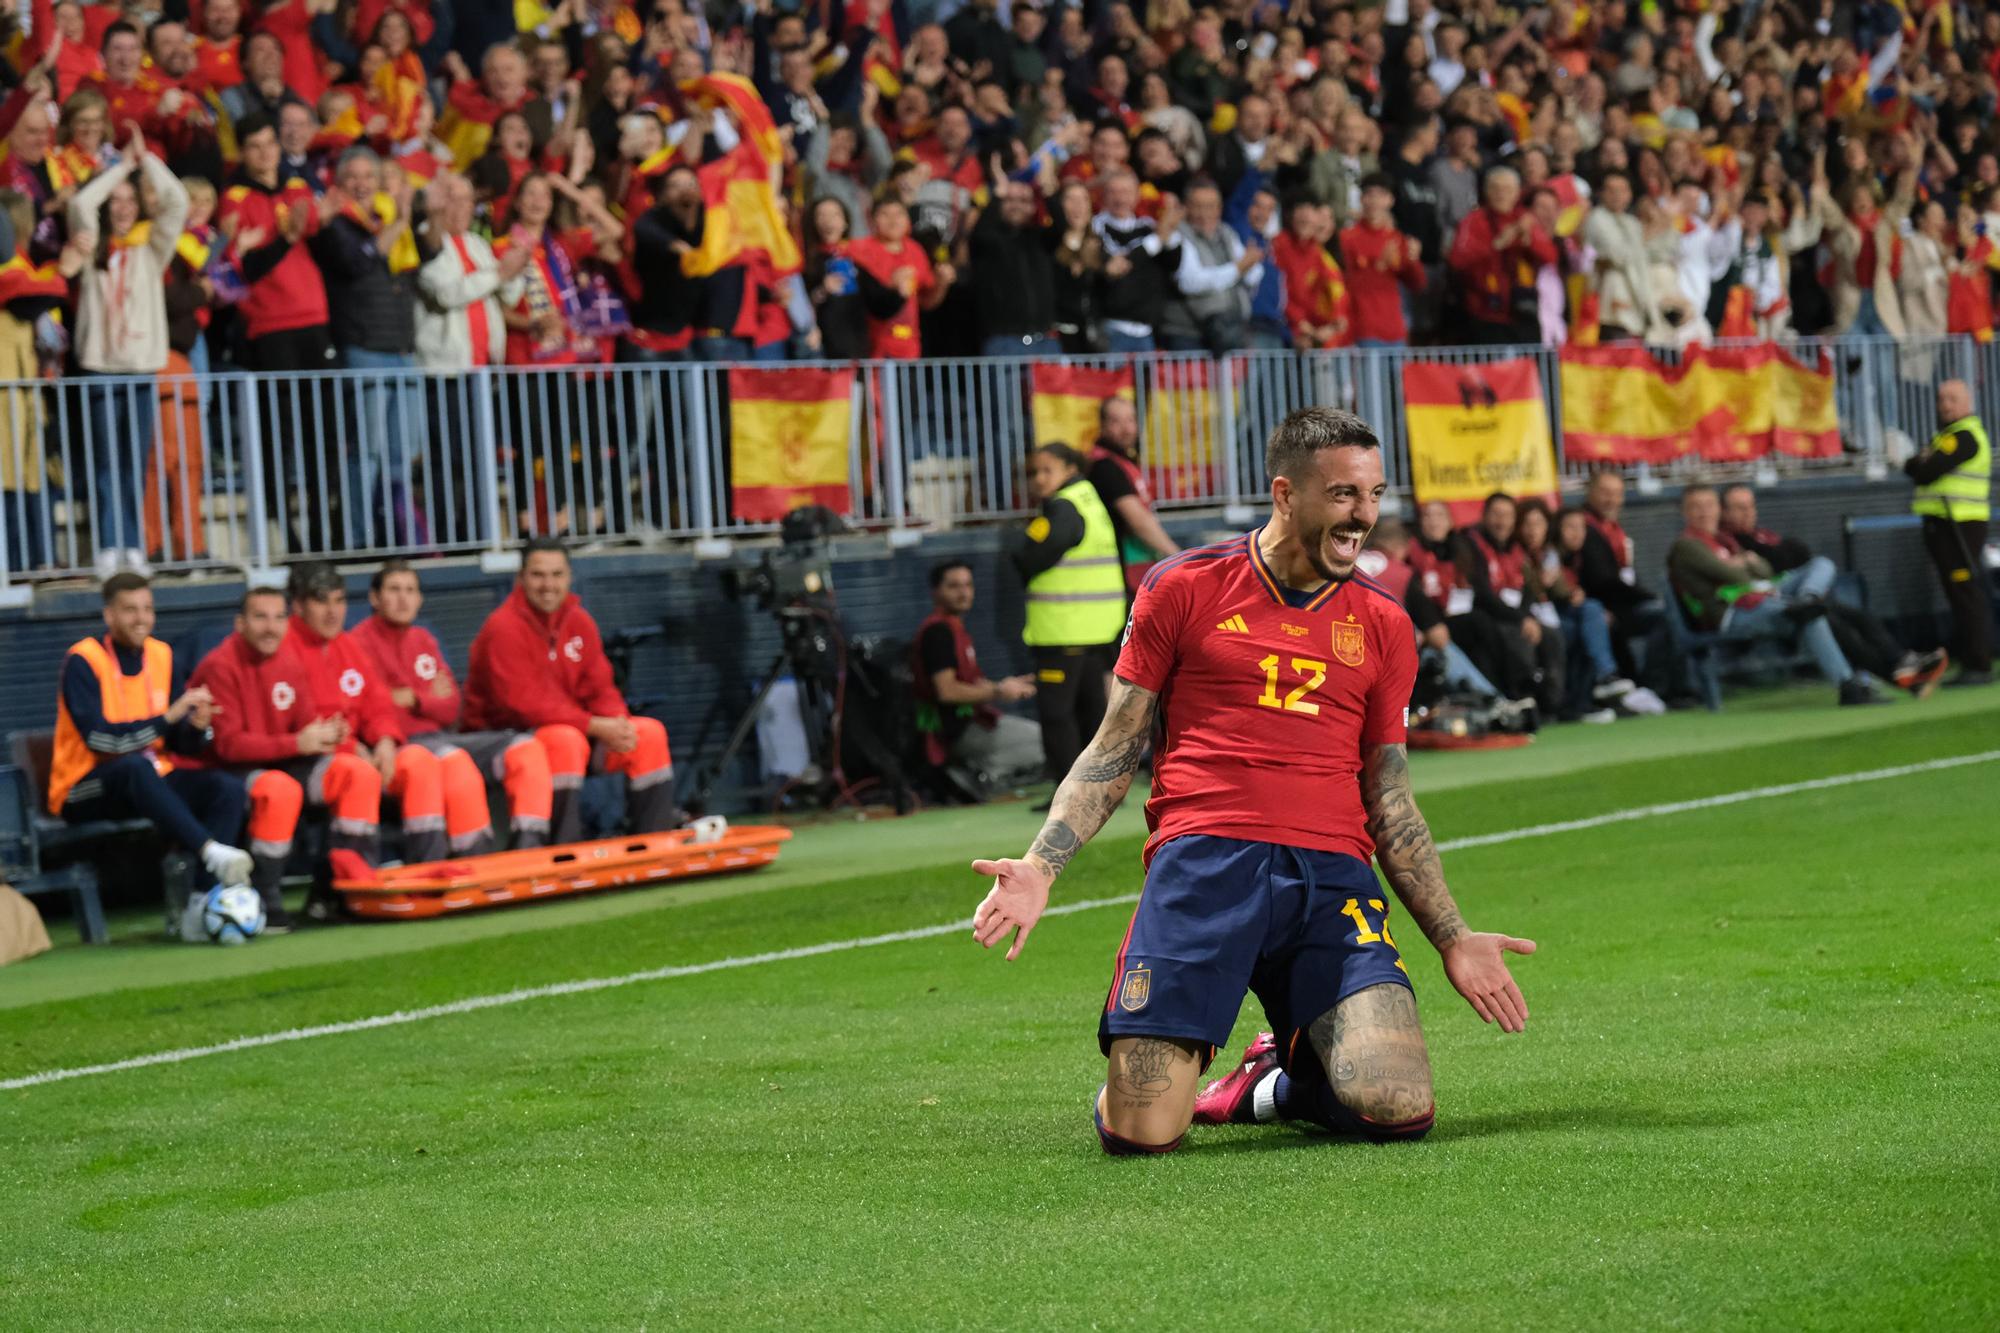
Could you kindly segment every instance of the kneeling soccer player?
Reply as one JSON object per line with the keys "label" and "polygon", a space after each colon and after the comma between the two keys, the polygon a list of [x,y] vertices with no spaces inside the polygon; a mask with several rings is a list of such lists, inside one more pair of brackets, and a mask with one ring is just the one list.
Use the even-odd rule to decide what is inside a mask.
{"label": "kneeling soccer player", "polygon": [[[1375,1139],[1417,1139],[1433,1124],[1432,1075],[1415,1003],[1369,858],[1376,857],[1396,895],[1441,955],[1447,976],[1483,1019],[1520,1032],[1528,1014],[1502,953],[1532,953],[1534,942],[1468,930],[1445,884],[1435,847],[1408,785],[1404,712],[1416,670],[1411,624],[1396,598],[1354,569],[1385,489],[1379,441],[1355,415],[1314,407],[1288,416],[1266,449],[1274,511],[1259,531],[1163,560],[1144,580],[1131,615],[1104,724],[1061,784],[1044,827],[1024,859],[972,863],[995,882],[974,916],[974,938],[988,948],[1010,937],[1013,960],[1047,906],[1050,884],[1122,800],[1157,724],[1144,889],[1120,950],[1098,1034],[1110,1068],[1095,1111],[1101,1145],[1113,1155],[1171,1152],[1190,1124],[1292,1119]],[[1232,1028],[1246,990],[1256,992],[1274,1031],[1254,1042],[1237,1071],[1200,1093],[1200,1076]]]}

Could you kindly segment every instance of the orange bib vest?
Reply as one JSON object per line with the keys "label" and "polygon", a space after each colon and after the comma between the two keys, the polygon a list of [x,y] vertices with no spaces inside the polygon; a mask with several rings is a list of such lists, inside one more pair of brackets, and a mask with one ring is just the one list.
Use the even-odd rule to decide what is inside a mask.
{"label": "orange bib vest", "polygon": [[[150,638],[144,645],[140,675],[124,676],[114,653],[105,639],[86,639],[72,646],[68,654],[81,656],[92,668],[99,680],[104,721],[111,723],[137,722],[163,714],[168,709],[173,655],[166,643]],[[58,690],[58,710],[49,781],[48,802],[51,813],[60,814],[68,792],[109,756],[90,750]],[[162,775],[171,770],[161,738],[148,747],[153,764]]]}

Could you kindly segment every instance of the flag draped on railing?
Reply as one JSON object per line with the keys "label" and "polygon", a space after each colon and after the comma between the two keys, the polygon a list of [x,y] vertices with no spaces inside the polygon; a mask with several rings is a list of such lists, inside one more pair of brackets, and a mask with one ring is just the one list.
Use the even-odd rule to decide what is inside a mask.
{"label": "flag draped on railing", "polygon": [[1522,498],[1536,495],[1554,505],[1559,497],[1553,446],[1538,364],[1531,356],[1480,364],[1460,364],[1413,361],[1404,366],[1403,380],[1413,492],[1419,505],[1441,499],[1451,507],[1456,522],[1476,521],[1487,496],[1500,491]]}
{"label": "flag draped on railing", "polygon": [[1831,364],[1823,352],[1808,366],[1774,343],[1747,347],[1691,347],[1678,366],[1667,366],[1642,347],[1627,345],[1563,350],[1561,368],[1562,421],[1565,455],[1575,462],[1663,463],[1692,454],[1711,462],[1744,461],[1775,452],[1802,458],[1836,457],[1841,451]]}
{"label": "flag draped on railing", "polygon": [[855,370],[847,367],[830,369],[731,369],[728,373],[732,493],[734,518],[747,522],[777,521],[801,506],[819,504],[843,515],[852,513],[848,449]]}
{"label": "flag draped on railing", "polygon": [[1135,378],[1130,365],[1107,369],[1036,362],[1031,370],[1031,413],[1035,444],[1064,443],[1086,454],[1094,445],[1099,429],[1100,403],[1117,396],[1135,402]]}

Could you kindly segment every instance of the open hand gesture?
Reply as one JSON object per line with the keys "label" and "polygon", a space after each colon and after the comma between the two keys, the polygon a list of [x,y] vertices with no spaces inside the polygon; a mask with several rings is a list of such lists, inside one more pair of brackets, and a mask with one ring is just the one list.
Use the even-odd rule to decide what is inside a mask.
{"label": "open hand gesture", "polygon": [[1536,942],[1495,933],[1467,933],[1450,944],[1441,955],[1447,978],[1485,1022],[1498,1022],[1503,1032],[1516,1033],[1524,1029],[1528,1014],[1526,1003],[1504,960],[1503,953],[1534,954]]}
{"label": "open hand gesture", "polygon": [[989,949],[1006,939],[1018,929],[1005,956],[1009,962],[1016,960],[1047,906],[1052,878],[1043,867],[1031,861],[1008,859],[999,861],[979,860],[972,862],[973,873],[994,877],[993,886],[976,911],[973,920],[974,939],[984,948]]}

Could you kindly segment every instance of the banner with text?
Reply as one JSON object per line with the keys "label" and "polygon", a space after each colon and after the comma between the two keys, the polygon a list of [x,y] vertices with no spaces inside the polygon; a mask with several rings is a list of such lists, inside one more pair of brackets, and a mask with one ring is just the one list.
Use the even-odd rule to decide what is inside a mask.
{"label": "banner with text", "polygon": [[1453,364],[1413,361],[1405,366],[1403,379],[1414,495],[1419,505],[1440,499],[1450,505],[1456,523],[1475,522],[1487,495],[1502,491],[1521,498],[1538,496],[1555,505],[1558,489],[1552,438],[1536,360],[1525,357],[1483,364]]}
{"label": "banner with text", "polygon": [[1712,462],[1744,461],[1775,452],[1806,458],[1838,456],[1841,451],[1831,363],[1822,352],[1809,366],[1776,344],[1687,350],[1678,366],[1666,366],[1644,347],[1625,345],[1563,349],[1560,375],[1565,456],[1576,462],[1663,463],[1691,454]]}

